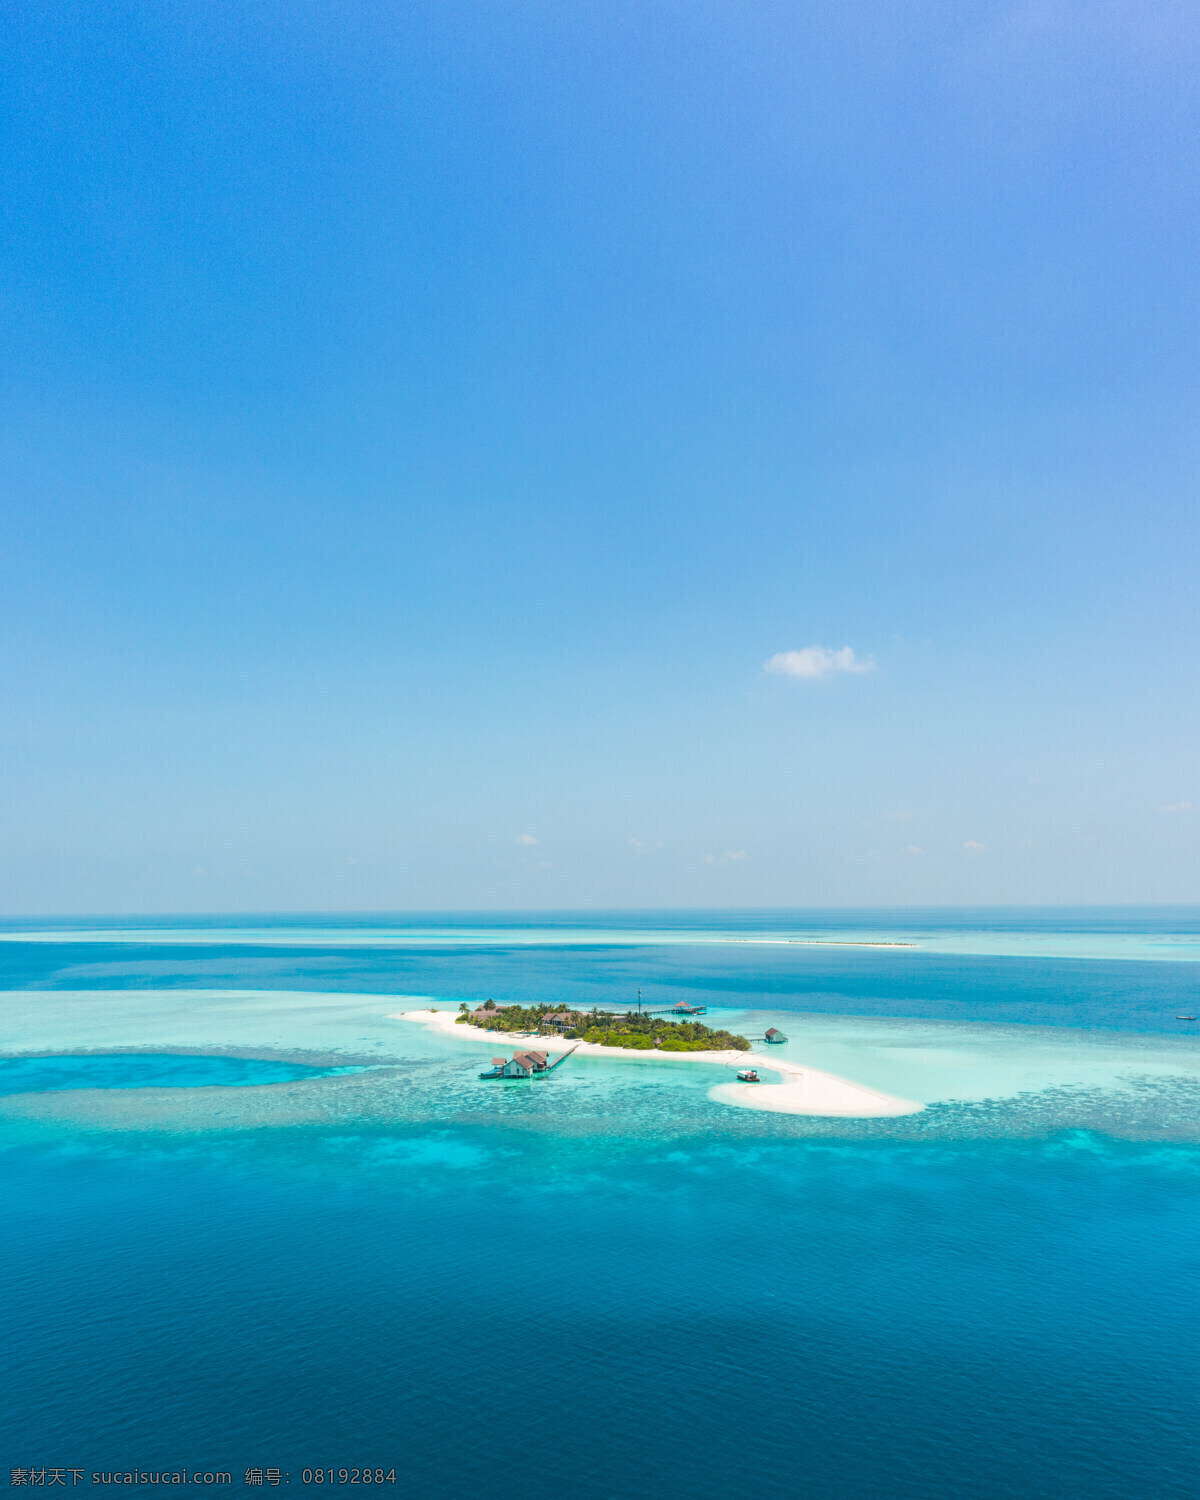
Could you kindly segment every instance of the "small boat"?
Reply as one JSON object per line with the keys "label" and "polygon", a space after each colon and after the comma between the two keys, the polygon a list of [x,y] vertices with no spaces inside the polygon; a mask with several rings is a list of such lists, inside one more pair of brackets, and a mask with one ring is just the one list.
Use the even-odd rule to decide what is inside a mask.
{"label": "small boat", "polygon": [[1186,1014],[1181,1014],[1176,1017],[1177,1020],[1186,1021],[1194,1021],[1198,1018],[1194,1015]]}
{"label": "small boat", "polygon": [[737,1079],[742,1082],[749,1083],[757,1083],[761,1081],[756,1070],[752,1068],[747,1069],[739,1070],[737,1074]]}

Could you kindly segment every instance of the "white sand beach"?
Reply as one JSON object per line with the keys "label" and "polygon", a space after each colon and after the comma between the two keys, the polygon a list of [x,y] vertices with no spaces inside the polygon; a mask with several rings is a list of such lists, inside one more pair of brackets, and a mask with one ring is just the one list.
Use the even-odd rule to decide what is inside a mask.
{"label": "white sand beach", "polygon": [[757,1054],[739,1054],[738,1067],[746,1067],[753,1056],[751,1065],[783,1075],[783,1082],[776,1084],[721,1083],[709,1090],[709,1098],[738,1107],[785,1113],[832,1117],[858,1118],[899,1116],[917,1113],[926,1108],[923,1103],[899,1098],[851,1081],[833,1074],[785,1060],[762,1061]]}
{"label": "white sand beach", "polygon": [[[753,1067],[782,1076],[782,1083],[719,1083],[708,1092],[712,1100],[736,1107],[803,1115],[851,1118],[887,1117],[917,1113],[925,1108],[923,1103],[899,1098],[831,1074],[787,1060],[739,1051],[674,1052],[620,1048],[579,1041],[566,1043],[538,1036],[539,1049],[560,1053],[570,1048],[586,1055],[601,1056],[624,1062],[658,1063],[669,1061],[709,1063],[735,1070]],[[523,1034],[497,1033],[458,1022],[456,1011],[423,1009],[389,1014],[389,1019],[419,1023],[441,1035],[467,1041],[488,1041],[498,1050],[520,1043],[528,1045],[534,1038]]]}

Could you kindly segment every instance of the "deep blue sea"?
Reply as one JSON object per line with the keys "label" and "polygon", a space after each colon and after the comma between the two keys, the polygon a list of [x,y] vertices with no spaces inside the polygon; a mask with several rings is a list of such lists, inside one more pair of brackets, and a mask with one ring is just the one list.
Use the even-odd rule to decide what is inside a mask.
{"label": "deep blue sea", "polygon": [[[1200,1497],[1200,1024],[1176,1019],[1200,1006],[1200,912],[668,913],[506,918],[87,919],[0,925],[0,1169],[3,1173],[0,1336],[5,1371],[0,1472],[64,1470],[65,1488],[159,1490],[160,1484],[94,1484],[92,1474],[229,1472],[227,1491],[278,1468],[280,1490],[351,1492],[353,1470],[396,1472],[383,1491],[423,1497],[833,1497]],[[575,1061],[536,1087],[480,1082],[481,1044],[441,1040],[399,1015],[410,1006],[496,1000],[626,1007],[641,988],[645,1004],[707,1003],[714,1024],[786,1026],[791,1055],[926,1104],[923,1112],[892,1120],[831,1120],[727,1108],[709,1096],[715,1069]]]}

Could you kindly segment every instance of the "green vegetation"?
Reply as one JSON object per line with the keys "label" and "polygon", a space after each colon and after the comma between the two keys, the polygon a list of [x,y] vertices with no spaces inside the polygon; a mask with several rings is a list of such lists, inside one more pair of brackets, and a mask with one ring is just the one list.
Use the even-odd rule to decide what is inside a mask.
{"label": "green vegetation", "polygon": [[657,1041],[661,1051],[749,1050],[749,1042],[745,1037],[722,1030],[714,1030],[696,1021],[675,1022],[631,1011],[619,1013],[593,1009],[589,1012],[568,1012],[569,1024],[560,1032],[557,1028],[543,1025],[543,1019],[548,1013],[559,1014],[542,1006],[536,1007],[506,1006],[501,1009],[469,1011],[464,1003],[456,1020],[499,1033],[540,1033],[625,1048],[653,1050]]}

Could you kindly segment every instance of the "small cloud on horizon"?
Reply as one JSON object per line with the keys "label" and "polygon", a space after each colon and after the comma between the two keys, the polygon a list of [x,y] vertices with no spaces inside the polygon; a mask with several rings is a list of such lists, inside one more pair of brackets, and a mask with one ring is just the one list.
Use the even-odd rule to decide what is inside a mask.
{"label": "small cloud on horizon", "polygon": [[906,849],[906,852],[911,855],[918,856],[923,855],[925,852],[922,847],[911,843]]}
{"label": "small cloud on horizon", "polygon": [[517,836],[515,841],[518,845],[530,847],[538,845],[539,841],[534,835],[524,833]]}
{"label": "small cloud on horizon", "polygon": [[963,849],[967,851],[978,852],[984,850],[985,845],[975,840],[966,840],[963,845]]}
{"label": "small cloud on horizon", "polygon": [[1162,806],[1159,811],[1163,813],[1180,813],[1193,812],[1197,811],[1196,805],[1190,801],[1182,801]]}
{"label": "small cloud on horizon", "polygon": [[635,855],[643,855],[653,851],[662,851],[665,847],[664,842],[660,840],[653,841],[630,837],[628,841],[628,845]]}
{"label": "small cloud on horizon", "polygon": [[763,663],[763,671],[800,680],[813,681],[825,680],[839,673],[861,674],[873,671],[876,665],[873,656],[860,660],[850,646],[835,649],[811,645],[801,649],[778,652]]}

